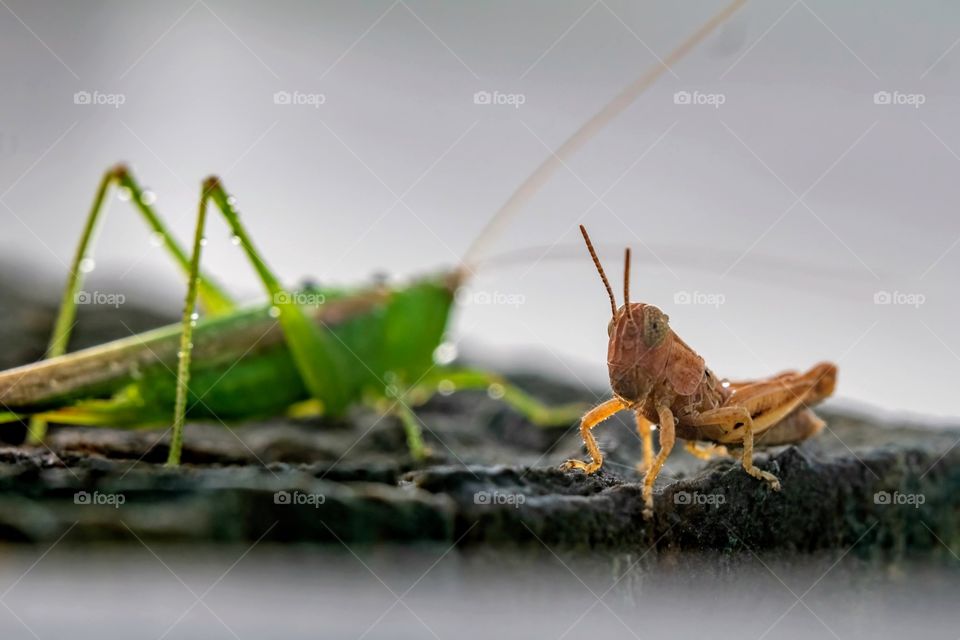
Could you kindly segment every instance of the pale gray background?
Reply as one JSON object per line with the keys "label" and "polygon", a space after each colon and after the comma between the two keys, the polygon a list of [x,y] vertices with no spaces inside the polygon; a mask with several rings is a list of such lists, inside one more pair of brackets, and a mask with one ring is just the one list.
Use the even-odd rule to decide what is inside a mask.
{"label": "pale gray background", "polygon": [[[547,154],[608,100],[724,4],[709,2],[306,2],[37,2],[2,0],[0,10],[0,250],[43,274],[63,275],[97,181],[105,168],[120,159],[131,161],[182,239],[189,238],[200,181],[207,173],[221,173],[269,262],[293,284],[304,276],[355,283],[380,270],[403,277],[455,264],[492,213]],[[455,328],[464,349],[506,355],[585,383],[603,385],[608,308],[598,278],[578,245],[577,220],[590,226],[619,291],[622,244],[636,249],[634,298],[657,303],[671,315],[674,326],[720,375],[747,378],[830,358],[841,363],[840,396],[890,409],[954,417],[959,348],[955,277],[960,259],[960,128],[959,121],[960,7],[949,3],[778,1],[752,2],[570,162],[494,245],[495,252],[560,243],[555,256],[482,272],[473,291],[523,296],[521,306],[466,304]],[[183,291],[176,274],[127,204],[115,202],[103,231],[90,291],[121,279],[126,295],[177,310]],[[214,220],[206,259],[210,269],[252,301],[257,285],[219,220]],[[675,105],[672,96],[682,90],[725,94],[722,107]],[[276,105],[272,94],[282,90],[325,95],[322,107]],[[874,293],[883,290],[924,295],[922,307],[874,305]],[[522,107],[473,104],[479,90],[524,94]],[[875,91],[923,94],[923,106],[874,105]],[[73,104],[76,91],[123,94],[122,107]],[[675,304],[680,291],[724,295],[721,307]]]}

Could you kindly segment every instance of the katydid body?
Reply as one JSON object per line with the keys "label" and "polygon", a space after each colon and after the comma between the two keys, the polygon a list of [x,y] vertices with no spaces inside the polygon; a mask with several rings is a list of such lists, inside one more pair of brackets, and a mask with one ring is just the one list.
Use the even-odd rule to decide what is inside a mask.
{"label": "katydid body", "polygon": [[[181,326],[176,324],[0,373],[0,400],[11,412],[37,414],[57,423],[114,426],[148,426],[169,423],[175,406],[177,366]],[[324,301],[306,309],[309,318],[332,333],[351,364],[336,371],[353,398],[371,397],[383,392],[384,380],[394,380],[397,386],[417,382],[433,367],[432,354],[441,341],[452,301],[452,278],[442,277],[421,280],[401,289],[378,287],[354,291],[315,289],[294,293],[293,297]],[[235,420],[281,413],[293,404],[311,398],[298,372],[272,305],[261,305],[198,321],[194,334],[187,418]],[[411,306],[417,307],[416,327],[403,327],[404,311]],[[404,351],[389,342],[403,340]]]}
{"label": "katydid body", "polygon": [[[433,357],[443,338],[462,274],[459,270],[421,279],[400,287],[375,286],[354,290],[317,288],[292,293],[284,288],[255,248],[228,196],[217,178],[209,178],[203,185],[191,258],[175,241],[126,167],[108,170],[97,192],[64,293],[47,360],[0,373],[1,422],[29,417],[33,441],[44,438],[47,422],[120,427],[156,426],[173,423],[169,464],[179,463],[184,421],[188,419],[240,420],[283,413],[297,404],[311,399],[311,410],[338,417],[360,402],[396,416],[404,425],[411,454],[417,459],[426,455],[419,422],[410,407],[429,398],[441,385],[454,389],[498,387],[498,395],[536,424],[572,421],[577,411],[573,406],[551,410],[492,373],[445,367]],[[126,191],[177,263],[187,272],[189,286],[181,323],[65,355],[76,312],[76,298],[81,286],[82,268],[107,191],[114,182]],[[212,202],[234,232],[235,243],[246,253],[268,294],[268,304],[238,310],[226,294],[200,270],[207,206]],[[201,321],[196,310],[198,301],[210,315]]]}

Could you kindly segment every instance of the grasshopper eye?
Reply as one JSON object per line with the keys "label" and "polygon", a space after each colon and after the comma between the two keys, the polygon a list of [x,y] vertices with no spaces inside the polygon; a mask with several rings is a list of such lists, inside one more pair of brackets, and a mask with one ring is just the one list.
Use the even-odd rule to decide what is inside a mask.
{"label": "grasshopper eye", "polygon": [[649,347],[654,347],[658,345],[665,339],[669,329],[668,321],[669,317],[656,307],[652,306],[647,306],[644,311],[643,328],[643,339],[645,344]]}

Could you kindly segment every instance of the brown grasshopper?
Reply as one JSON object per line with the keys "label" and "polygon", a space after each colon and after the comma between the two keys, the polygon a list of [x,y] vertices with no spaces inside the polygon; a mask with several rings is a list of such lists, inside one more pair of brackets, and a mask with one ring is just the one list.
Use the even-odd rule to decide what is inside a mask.
{"label": "brown grasshopper", "polygon": [[[831,395],[835,387],[837,367],[828,362],[818,364],[805,373],[786,372],[761,380],[733,382],[717,378],[705,365],[704,359],[669,328],[669,317],[654,305],[629,301],[630,249],[625,252],[624,305],[618,308],[613,292],[585,228],[581,224],[580,229],[610,299],[612,318],[608,326],[609,344],[607,357],[610,383],[615,397],[588,411],[581,420],[580,432],[592,461],[569,460],[562,465],[563,470],[579,469],[590,475],[602,466],[603,457],[591,432],[594,427],[621,410],[629,409],[635,412],[637,429],[642,441],[643,461],[637,468],[645,472],[643,490],[645,519],[652,516],[654,483],[677,438],[681,438],[689,452],[702,459],[727,453],[725,445],[742,448],[742,466],[747,473],[766,482],[775,491],[781,490],[778,477],[753,465],[753,450],[756,443],[768,446],[798,442],[815,435],[825,423],[808,409]],[[659,424],[660,450],[653,459],[652,427]]]}

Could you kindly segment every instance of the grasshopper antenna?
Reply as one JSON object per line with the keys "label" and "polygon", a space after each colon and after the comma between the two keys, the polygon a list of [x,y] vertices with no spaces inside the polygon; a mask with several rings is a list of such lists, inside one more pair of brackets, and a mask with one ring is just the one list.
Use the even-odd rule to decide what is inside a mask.
{"label": "grasshopper antenna", "polygon": [[633,316],[629,313],[630,297],[630,275],[631,255],[631,251],[628,246],[625,250],[624,282],[624,307],[627,311],[627,316],[630,322],[634,324]]}
{"label": "grasshopper antenna", "polygon": [[630,296],[630,275],[631,251],[629,247],[625,249],[624,285],[624,306],[629,306]]}
{"label": "grasshopper antenna", "polygon": [[615,318],[617,314],[617,307],[613,291],[606,276],[600,261],[587,232],[584,226],[580,224],[580,230],[582,234],[589,252],[598,271],[609,297],[611,305],[612,315]]}

